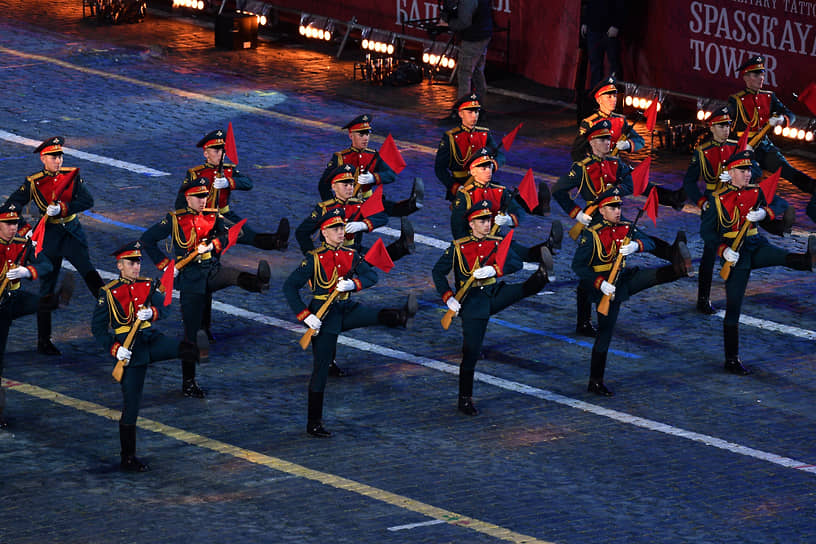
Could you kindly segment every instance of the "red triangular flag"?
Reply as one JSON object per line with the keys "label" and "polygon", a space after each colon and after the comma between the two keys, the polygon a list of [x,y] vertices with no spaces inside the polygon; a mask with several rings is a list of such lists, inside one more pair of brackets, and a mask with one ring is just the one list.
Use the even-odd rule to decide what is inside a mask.
{"label": "red triangular flag", "polygon": [[75,168],[67,174],[59,174],[58,179],[54,185],[54,188],[52,194],[54,203],[60,200],[65,189],[72,183],[79,173],[79,168]]}
{"label": "red triangular flag", "polygon": [[657,215],[658,211],[658,202],[657,187],[654,187],[650,193],[643,208],[648,216],[651,218],[655,226],[656,226]]}
{"label": "red triangular flag", "polygon": [[502,139],[502,145],[504,149],[509,151],[519,130],[522,127],[523,123],[519,123],[515,128]]}
{"label": "red triangular flag", "polygon": [[394,172],[398,174],[407,166],[401,155],[390,133],[389,133],[380,149],[379,154],[380,158],[382,158]]}
{"label": "red triangular flag", "polygon": [[816,83],[810,83],[806,89],[800,94],[798,100],[802,103],[816,116]]}
{"label": "red triangular flag", "polygon": [[394,265],[381,238],[378,238],[363,258],[370,264],[386,273],[390,272]]}
{"label": "red triangular flag", "polygon": [[657,113],[658,99],[655,97],[652,101],[649,107],[645,110],[646,122],[646,127],[648,132],[651,133],[654,129],[656,123]]}
{"label": "red triangular flag", "polygon": [[781,174],[781,165],[775,173],[770,176],[764,180],[760,182],[760,186],[762,190],[766,200],[766,204],[770,205],[774,197]]}
{"label": "red triangular flag", "polygon": [[45,226],[47,222],[47,217],[43,215],[37,225],[34,229],[32,233],[31,240],[35,247],[35,256],[39,255],[43,248],[44,234]]}
{"label": "red triangular flag", "polygon": [[228,126],[225,143],[224,151],[226,155],[234,164],[238,165],[237,149],[235,143],[233,131],[231,121]]}
{"label": "red triangular flag", "polygon": [[743,151],[747,148],[748,142],[749,131],[747,128],[743,132],[738,141],[737,146],[737,152]]}
{"label": "red triangular flag", "polygon": [[510,248],[511,243],[515,229],[511,229],[509,233],[503,239],[500,243],[497,249],[496,263],[499,269],[503,271],[507,255]]}
{"label": "red triangular flag", "polygon": [[222,253],[225,252],[235,244],[240,234],[241,229],[246,222],[246,219],[242,219],[242,220],[230,227],[228,231],[228,244],[224,249]]}
{"label": "red triangular flag", "polygon": [[362,218],[367,218],[384,211],[384,208],[382,200],[382,187],[380,184],[371,195],[360,207],[360,214]]}
{"label": "red triangular flag", "polygon": [[537,190],[535,184],[534,176],[531,168],[529,168],[518,187],[519,194],[524,201],[528,208],[528,210],[533,210],[537,207],[539,203]]}
{"label": "red triangular flag", "polygon": [[166,306],[171,305],[174,280],[175,260],[171,260],[169,264],[166,267],[160,279],[160,283],[164,290],[164,298],[163,305]]}
{"label": "red triangular flag", "polygon": [[647,157],[644,161],[639,164],[631,173],[633,184],[633,196],[638,196],[644,193],[648,185],[651,157]]}

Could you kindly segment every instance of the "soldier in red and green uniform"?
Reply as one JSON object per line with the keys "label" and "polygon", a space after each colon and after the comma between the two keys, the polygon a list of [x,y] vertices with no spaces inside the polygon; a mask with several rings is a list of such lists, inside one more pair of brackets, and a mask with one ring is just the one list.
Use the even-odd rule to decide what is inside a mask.
{"label": "soldier in red and green uniform", "polygon": [[46,140],[33,151],[39,155],[44,168],[38,173],[28,176],[23,184],[8,198],[7,203],[15,205],[19,211],[30,202],[34,203],[41,215],[40,221],[46,221],[42,250],[51,262],[53,268],[40,279],[41,310],[37,314],[38,336],[37,349],[40,354],[59,355],[59,351],[51,340],[52,325],[50,309],[57,305],[57,286],[63,259],[67,259],[76,269],[85,282],[93,297],[97,296],[99,289],[104,283],[90,259],[87,239],[78,217],[79,213],[93,207],[94,201],[84,181],[73,168],[63,167],[63,146],[65,139],[59,135]]}
{"label": "soldier in red and green uniform", "polygon": [[[128,360],[122,375],[121,386],[123,397],[123,407],[119,423],[119,430],[121,449],[121,468],[126,471],[143,472],[150,468],[135,456],[136,426],[148,363],[178,358],[183,361],[197,361],[198,351],[195,345],[185,341],[181,342],[167,337],[155,329],[153,323],[161,317],[164,295],[159,292],[159,286],[156,280],[140,276],[141,268],[142,244],[137,240],[124,245],[113,253],[120,276],[102,287],[92,317],[91,329],[96,341],[116,360]],[[141,322],[131,347],[124,346],[127,337],[137,318]]]}
{"label": "soldier in red and green uniform", "polygon": [[733,264],[725,284],[726,296],[726,307],[724,325],[725,371],[740,375],[746,375],[750,373],[739,358],[739,334],[738,330],[741,307],[751,270],[772,266],[783,266],[796,270],[812,271],[816,258],[816,236],[809,235],[806,253],[794,254],[773,245],[752,226],[747,230],[741,246],[735,250],[731,246],[746,222],[757,223],[768,217],[772,218],[780,214],[785,205],[775,196],[769,204],[761,187],[752,183],[751,167],[755,157],[752,151],[746,150],[732,155],[723,167],[729,174],[728,182],[708,196],[708,202],[711,212],[703,215],[701,230],[704,238],[712,238],[718,241],[717,254],[724,260]]}

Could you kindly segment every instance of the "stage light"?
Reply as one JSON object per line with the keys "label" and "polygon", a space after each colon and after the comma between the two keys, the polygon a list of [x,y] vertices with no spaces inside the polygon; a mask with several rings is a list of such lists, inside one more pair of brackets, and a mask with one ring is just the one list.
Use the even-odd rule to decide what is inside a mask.
{"label": "stage light", "polygon": [[812,131],[807,131],[805,135],[805,141],[810,142],[812,142],[814,139],[814,135]]}
{"label": "stage light", "polygon": [[302,13],[300,23],[298,30],[300,35],[310,39],[325,41],[331,41],[334,34],[334,25],[332,21],[326,17],[310,15]]}

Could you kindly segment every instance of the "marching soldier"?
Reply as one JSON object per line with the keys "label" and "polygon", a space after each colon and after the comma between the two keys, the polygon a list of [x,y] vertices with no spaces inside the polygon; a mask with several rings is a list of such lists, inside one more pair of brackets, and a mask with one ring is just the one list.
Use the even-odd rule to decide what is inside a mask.
{"label": "marching soldier", "polygon": [[[344,245],[358,251],[362,251],[362,234],[387,224],[388,218],[383,210],[364,216],[364,198],[353,196],[354,188],[354,168],[349,163],[337,167],[326,176],[332,188],[333,197],[317,204],[310,215],[296,228],[295,237],[304,255],[315,248],[312,236],[321,229],[320,224],[327,211],[341,207],[344,211],[346,233]],[[386,247],[391,259],[395,261],[404,256],[415,252],[413,227],[407,218],[401,217],[401,235],[397,240]]]}
{"label": "marching soldier", "polygon": [[[539,246],[539,269],[522,283],[508,284],[498,279],[522,269],[522,261],[514,251],[508,251],[503,268],[497,265],[497,252],[503,237],[490,234],[493,215],[491,202],[483,200],[474,204],[467,212],[466,219],[470,228],[468,235],[453,241],[436,263],[432,272],[435,287],[449,309],[461,316],[463,335],[462,361],[460,365],[459,382],[458,411],[473,417],[479,414],[472,397],[475,368],[481,349],[489,317],[523,298],[536,294],[549,282],[549,275],[553,269],[553,258],[548,248],[544,245]],[[454,286],[458,294],[472,276],[472,282],[464,297],[460,296],[458,301],[446,277],[452,269],[454,273]]]}
{"label": "marching soldier", "polygon": [[[808,239],[807,250],[804,254],[795,254],[770,244],[766,238],[759,233],[754,225],[767,217],[775,217],[784,208],[776,196],[769,204],[760,185],[751,184],[751,171],[754,155],[752,151],[747,150],[733,154],[724,165],[730,176],[727,184],[709,195],[708,203],[713,212],[704,215],[701,230],[705,235],[719,240],[718,255],[732,267],[725,283],[726,295],[726,308],[724,324],[725,371],[742,376],[750,373],[739,358],[739,319],[744,296],[751,270],[772,266],[783,266],[796,270],[812,271],[816,258],[816,236],[810,235]],[[747,228],[742,243],[737,248],[732,247],[741,230]]]}
{"label": "marching soldier", "polygon": [[[199,355],[196,346],[186,341],[179,342],[165,336],[153,327],[153,322],[159,319],[164,296],[159,291],[157,281],[140,276],[142,243],[138,241],[126,244],[113,253],[120,276],[102,287],[92,318],[92,332],[98,344],[118,361],[127,361],[121,377],[121,388],[123,396],[123,407],[119,423],[119,432],[121,448],[121,470],[139,472],[148,471],[149,467],[135,456],[136,426],[148,363],[177,358],[194,364]],[[131,345],[126,345],[126,339],[138,320],[139,324]]]}
{"label": "marching soldier", "polygon": [[[40,297],[21,288],[21,279],[35,280],[51,272],[53,263],[43,254],[36,256],[31,242],[25,238],[17,236],[20,217],[17,205],[7,202],[0,209],[0,378],[2,377],[4,357],[10,326],[14,319],[37,312],[40,307]],[[5,390],[0,387],[0,428],[7,428],[7,423],[3,415],[5,404]]]}
{"label": "marching soldier", "polygon": [[[729,181],[729,173],[722,168],[728,160],[738,149],[738,142],[729,139],[731,120],[726,106],[712,113],[708,121],[711,138],[696,147],[683,181],[684,189],[690,200],[700,208],[701,214],[714,213],[708,206],[708,196]],[[716,252],[719,241],[717,237],[706,239],[698,273],[698,287],[697,310],[709,316],[717,311],[710,303],[710,292]],[[769,217],[762,221],[761,226],[771,233],[781,235],[785,232],[789,232],[795,218],[795,210],[791,207],[786,207],[782,218],[772,221]],[[758,180],[761,176],[761,170],[755,161],[752,167],[752,175]],[[698,183],[699,178],[704,181],[704,191],[700,190]]]}
{"label": "marching soldier", "polygon": [[[459,188],[451,210],[451,228],[454,240],[467,236],[470,231],[467,214],[474,204],[488,200],[496,227],[516,228],[525,214],[515,197],[508,192],[505,187],[492,181],[493,171],[498,165],[487,148],[483,148],[471,156],[466,166],[470,176],[465,184]],[[544,243],[528,248],[512,241],[511,248],[525,262],[540,262],[541,246],[547,246],[551,253],[560,248],[563,235],[563,227],[559,221],[553,221],[550,236]]]}
{"label": "marching soldier", "polygon": [[604,295],[612,297],[607,316],[598,312],[598,329],[592,351],[590,374],[587,391],[602,396],[612,396],[613,392],[603,383],[608,350],[621,304],[632,295],[655,285],[673,281],[688,275],[689,265],[682,255],[675,253],[672,263],[658,268],[641,268],[637,266],[625,266],[615,282],[608,281],[613,265],[619,254],[624,257],[634,253],[648,251],[654,248],[654,240],[643,234],[629,222],[621,218],[622,190],[613,189],[599,201],[599,213],[590,225],[582,231],[572,265],[573,271],[579,276],[581,285],[593,302],[598,303]]}
{"label": "marching soldier", "polygon": [[[627,164],[617,157],[610,155],[612,122],[606,119],[593,124],[585,134],[591,150],[589,155],[573,164],[569,173],[558,180],[553,189],[553,197],[565,212],[585,227],[589,225],[597,215],[597,203],[615,189],[620,197],[631,194],[634,190],[631,170]],[[595,337],[597,331],[591,323],[591,305],[590,294],[580,282],[576,292],[577,314],[576,333],[584,336]],[[673,245],[654,237],[648,251],[661,259],[672,262],[677,252],[682,254],[690,267],[690,255],[686,246],[686,236],[683,231],[679,231]],[[582,209],[569,195],[573,189],[577,190],[577,194],[584,202],[586,206]]]}
{"label": "marching soldier", "polygon": [[[185,208],[168,213],[163,220],[149,228],[142,236],[141,241],[144,251],[156,265],[159,270],[165,270],[171,260],[157,247],[160,241],[171,236],[172,250],[177,265],[174,272],[177,276],[185,338],[186,342],[196,342],[203,350],[207,343],[203,329],[202,316],[209,294],[229,286],[236,285],[249,292],[261,292],[266,291],[271,274],[268,263],[264,260],[259,261],[256,275],[220,264],[220,256],[227,244],[228,232],[217,209],[205,207],[209,193],[209,184],[206,178],[200,177],[193,180],[187,180],[183,187],[186,203]],[[187,397],[204,398],[205,394],[195,381],[195,360],[182,358],[183,392]],[[178,265],[185,257],[190,258],[193,254],[197,256],[179,270]]]}
{"label": "marching soldier", "polygon": [[[320,179],[318,185],[320,196],[324,201],[332,198],[332,177],[337,168],[344,165],[349,165],[354,169],[355,181],[359,186],[356,194],[364,199],[369,198],[378,186],[394,183],[397,175],[378,152],[368,147],[371,131],[371,115],[364,114],[356,117],[341,128],[347,129],[351,144],[349,148],[334,153]],[[390,217],[404,217],[422,209],[424,196],[424,185],[421,178],[414,178],[411,195],[408,199],[397,202],[382,197],[386,215]]]}
{"label": "marching soldier", "polygon": [[[317,248],[307,253],[304,259],[285,281],[282,291],[297,318],[315,332],[311,342],[314,362],[308,390],[307,434],[325,439],[332,434],[323,427],[322,418],[324,392],[330,365],[334,357],[338,336],[343,331],[380,324],[392,327],[406,327],[417,310],[416,296],[410,294],[404,308],[378,310],[363,305],[351,299],[352,293],[374,285],[377,281],[377,274],[357,251],[344,245],[346,234],[344,209],[339,207],[326,210],[320,221],[320,227],[323,243]],[[335,290],[340,293],[321,319],[315,315]],[[298,290],[308,283],[314,296],[308,305],[303,302]]]}
{"label": "marching soldier", "polygon": [[[748,129],[750,138],[752,138],[765,127],[790,126],[797,118],[778,98],[773,91],[762,89],[765,79],[765,63],[763,55],[756,55],[747,59],[737,70],[747,86],[745,89],[730,96],[728,100],[728,113],[734,121],[734,130],[739,134]],[[806,210],[807,215],[816,223],[816,181],[791,165],[766,134],[754,149],[755,160],[764,171],[774,172],[781,167],[781,175],[804,193],[812,195]]]}
{"label": "marching soldier", "polygon": [[37,314],[38,337],[37,352],[47,355],[61,355],[51,340],[52,325],[51,310],[58,304],[56,290],[63,259],[67,259],[77,270],[85,282],[92,295],[96,297],[99,289],[104,283],[90,259],[87,240],[77,214],[94,206],[94,200],[75,168],[62,167],[64,137],[56,136],[46,140],[33,151],[39,155],[44,168],[38,173],[28,176],[23,184],[8,198],[7,203],[12,204],[19,210],[32,201],[41,213],[41,221],[46,221],[42,250],[51,262],[53,268],[40,278],[41,307]]}

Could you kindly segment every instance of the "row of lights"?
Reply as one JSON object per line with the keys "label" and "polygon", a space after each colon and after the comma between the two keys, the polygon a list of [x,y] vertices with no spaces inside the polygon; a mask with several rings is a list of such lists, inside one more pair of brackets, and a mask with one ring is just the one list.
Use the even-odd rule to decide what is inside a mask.
{"label": "row of lights", "polygon": [[361,43],[362,49],[374,52],[379,53],[390,55],[394,54],[395,49],[393,44],[386,44],[386,43],[373,40],[363,39]]}
{"label": "row of lights", "polygon": [[793,127],[786,127],[776,126],[774,129],[774,134],[782,136],[791,139],[810,142],[814,141],[814,135],[813,131],[801,129],[797,129]]}
{"label": "row of lights", "polygon": [[253,12],[237,10],[237,13],[241,14],[250,15],[254,15],[258,21],[259,26],[263,26],[267,24],[267,18],[265,15],[261,14],[260,15]]}
{"label": "row of lights", "polygon": [[331,41],[332,35],[331,31],[320,28],[321,29],[316,28],[310,24],[305,26],[301,24],[299,27],[299,34],[307,38],[323,40],[327,41]]}
{"label": "row of lights", "polygon": [[456,64],[455,60],[444,55],[438,55],[428,52],[424,52],[422,58],[422,62],[429,65],[434,66],[440,66],[443,68],[452,70]]}
{"label": "row of lights", "polygon": [[205,2],[202,0],[173,0],[172,7],[175,8],[185,8],[199,10],[204,10],[205,6]]}
{"label": "row of lights", "polygon": [[[637,109],[647,110],[653,103],[653,99],[648,99],[644,97],[640,97],[629,95],[627,95],[624,101],[625,105]],[[656,108],[658,112],[662,109],[662,105],[659,101]]]}

